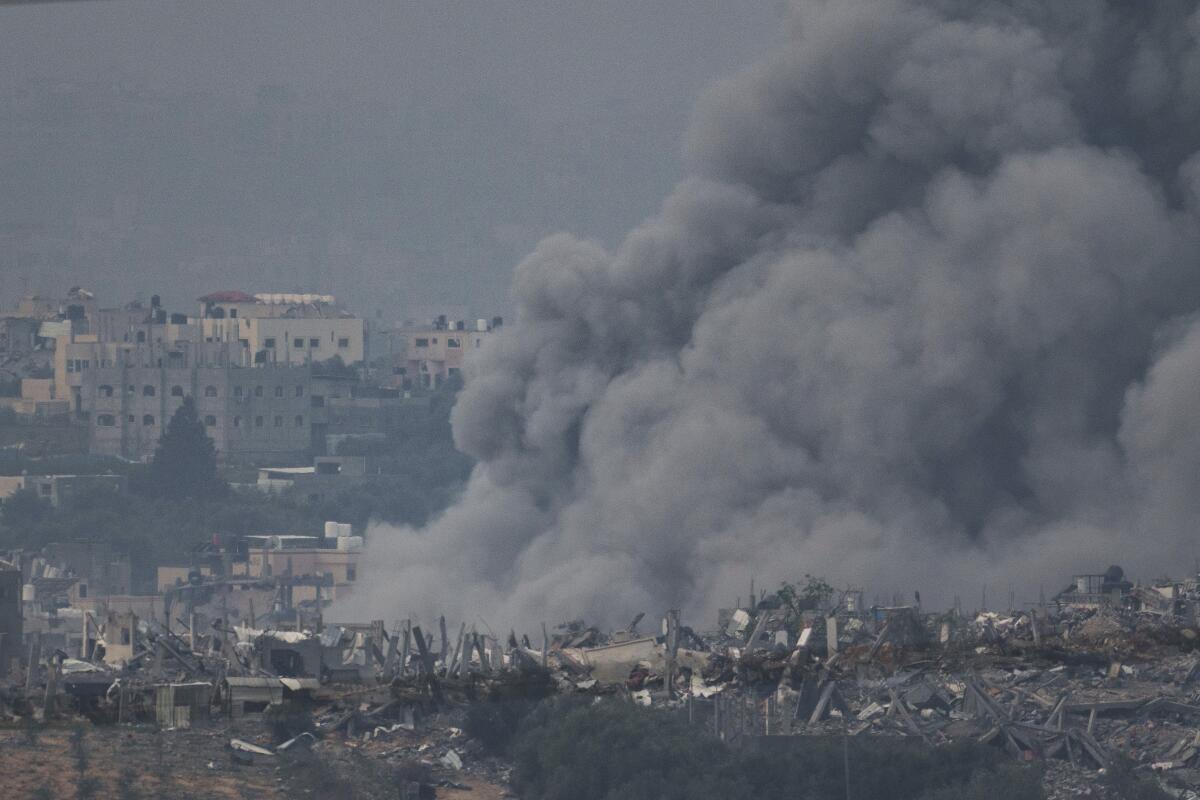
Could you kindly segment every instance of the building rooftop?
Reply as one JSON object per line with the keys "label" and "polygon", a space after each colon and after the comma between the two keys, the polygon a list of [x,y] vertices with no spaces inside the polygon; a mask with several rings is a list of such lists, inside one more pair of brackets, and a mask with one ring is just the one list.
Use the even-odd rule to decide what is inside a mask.
{"label": "building rooftop", "polygon": [[199,302],[208,303],[257,303],[261,301],[254,296],[237,290],[221,290],[199,298]]}

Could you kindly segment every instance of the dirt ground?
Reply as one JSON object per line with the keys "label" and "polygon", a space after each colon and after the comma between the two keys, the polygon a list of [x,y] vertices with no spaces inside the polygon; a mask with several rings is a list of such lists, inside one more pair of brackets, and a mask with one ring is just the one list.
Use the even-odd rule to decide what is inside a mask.
{"label": "dirt ground", "polygon": [[439,789],[437,794],[438,798],[445,798],[449,800],[499,800],[511,796],[506,794],[503,788],[490,784],[479,784],[472,782],[470,790]]}
{"label": "dirt ground", "polygon": [[[197,725],[189,730],[160,731],[151,726],[50,725],[35,732],[13,728],[0,728],[0,798],[4,800],[46,800],[69,797],[90,797],[99,800],[147,800],[157,798],[219,800],[315,798],[333,797],[342,800],[397,796],[399,790],[386,770],[375,771],[367,761],[347,762],[344,757],[331,756],[323,744],[315,752],[289,756],[254,756],[252,765],[235,763],[227,743],[232,737],[269,747],[261,725],[238,725],[223,722]],[[507,796],[503,788],[473,777],[459,781],[471,787],[465,790],[438,788],[437,797],[452,800],[499,800]],[[332,748],[345,754],[345,749],[333,744]]]}
{"label": "dirt ground", "polygon": [[[275,765],[264,758],[249,766],[232,763],[226,737],[215,730],[202,729],[162,732],[150,727],[96,727],[88,725],[48,727],[33,734],[11,729],[0,731],[0,770],[4,776],[3,797],[12,800],[89,796],[87,790],[80,792],[81,781],[93,781],[91,797],[130,800],[159,797],[232,799],[286,797],[279,792]],[[86,762],[79,763],[79,742]]]}

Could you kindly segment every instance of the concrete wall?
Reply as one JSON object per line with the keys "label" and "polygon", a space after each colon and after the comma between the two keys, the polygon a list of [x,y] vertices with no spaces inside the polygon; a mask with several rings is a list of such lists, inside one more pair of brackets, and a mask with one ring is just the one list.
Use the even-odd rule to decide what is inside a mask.
{"label": "concrete wall", "polygon": [[428,329],[416,331],[406,331],[401,336],[403,343],[403,353],[394,358],[395,365],[404,367],[406,373],[391,375],[393,385],[420,388],[433,388],[453,374],[460,374],[469,362],[483,347],[492,332],[468,330],[457,331]]}
{"label": "concrete wall", "polygon": [[581,650],[571,650],[571,654],[581,657],[584,662],[592,667],[592,676],[602,681],[611,682],[624,681],[635,666],[642,661],[650,662],[655,669],[660,669],[664,661],[664,656],[653,638],[644,638],[626,642]]}
{"label": "concrete wall", "polygon": [[306,367],[170,366],[125,366],[95,369],[83,389],[82,409],[90,416],[93,453],[139,459],[151,457],[166,426],[187,395],[194,398],[198,414],[223,461],[252,462],[304,458],[312,448],[313,411],[308,393],[312,372]]}
{"label": "concrete wall", "polygon": [[25,488],[30,488],[37,492],[38,496],[50,502],[53,507],[59,508],[81,494],[101,489],[120,493],[127,491],[127,480],[125,476],[115,475],[54,475],[52,476],[28,476],[24,478]]}
{"label": "concrete wall", "polygon": [[265,353],[265,362],[301,365],[317,361],[326,361],[338,355],[347,365],[363,361],[365,356],[365,322],[359,318],[289,317],[240,317],[232,319],[204,319],[199,321],[205,341],[236,344],[251,354]]}
{"label": "concrete wall", "polygon": [[43,401],[51,401],[56,399],[54,379],[50,378],[22,378],[21,383],[21,396],[22,400]]}
{"label": "concrete wall", "polygon": [[354,583],[358,577],[357,573],[361,553],[357,551],[344,551],[314,548],[269,550],[254,548],[249,550],[249,575],[261,577],[283,575],[289,572],[294,576],[331,574],[335,583]]}
{"label": "concrete wall", "polygon": [[24,476],[0,476],[0,502],[25,488],[25,480]]}

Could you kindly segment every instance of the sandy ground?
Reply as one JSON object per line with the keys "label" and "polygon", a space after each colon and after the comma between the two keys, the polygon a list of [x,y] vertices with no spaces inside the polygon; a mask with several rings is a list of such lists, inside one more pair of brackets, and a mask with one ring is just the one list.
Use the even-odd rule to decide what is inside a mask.
{"label": "sandy ground", "polygon": [[[80,797],[80,780],[94,781],[91,797],[101,800],[147,800],[154,798],[221,800],[334,797],[340,800],[396,795],[396,788],[363,775],[340,775],[336,788],[314,788],[305,782],[303,769],[286,757],[255,757],[253,765],[234,764],[227,744],[232,736],[265,746],[261,725],[249,724],[240,727],[223,722],[200,725],[188,730],[160,731],[151,726],[99,727],[69,723],[43,728],[33,736],[13,727],[0,729],[0,800],[44,800]],[[503,788],[473,776],[460,779],[470,790],[439,788],[436,796],[450,800],[499,800],[507,796]],[[87,764],[81,774],[73,738],[81,735]]]}
{"label": "sandy ground", "polygon": [[23,732],[11,730],[0,731],[0,774],[4,774],[2,796],[7,800],[78,797],[81,779],[95,781],[94,797],[127,800],[138,798],[264,798],[285,797],[277,791],[275,765],[262,763],[246,766],[232,764],[225,737],[215,731],[202,729],[163,732],[147,727],[96,728],[88,724],[80,727],[87,765],[81,774],[73,740],[73,727],[49,727],[36,734],[36,742]]}

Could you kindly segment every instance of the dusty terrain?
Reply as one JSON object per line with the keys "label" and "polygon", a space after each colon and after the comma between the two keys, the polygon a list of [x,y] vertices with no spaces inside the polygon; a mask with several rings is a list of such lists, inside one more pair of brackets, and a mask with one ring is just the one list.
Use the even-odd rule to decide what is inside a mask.
{"label": "dusty terrain", "polygon": [[[0,796],[7,800],[34,800],[68,797],[126,800],[157,798],[228,800],[247,798],[353,798],[398,797],[397,771],[379,767],[377,756],[354,746],[322,742],[312,752],[300,751],[294,756],[254,756],[251,764],[236,763],[227,742],[233,737],[268,746],[260,725],[214,723],[185,730],[160,731],[151,726],[98,726],[65,723],[35,730],[11,727],[0,729],[0,770],[5,776]],[[455,800],[498,800],[506,796],[504,788],[473,777],[457,781],[470,789],[437,788],[437,797]],[[81,773],[78,755],[81,743],[86,762]],[[80,791],[81,780],[91,782],[92,792]]]}

